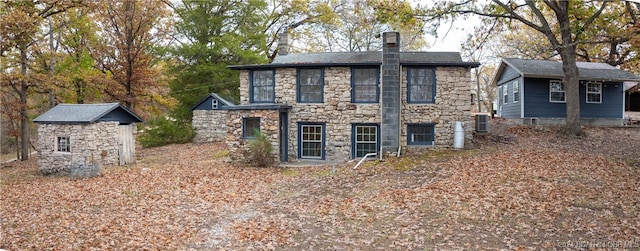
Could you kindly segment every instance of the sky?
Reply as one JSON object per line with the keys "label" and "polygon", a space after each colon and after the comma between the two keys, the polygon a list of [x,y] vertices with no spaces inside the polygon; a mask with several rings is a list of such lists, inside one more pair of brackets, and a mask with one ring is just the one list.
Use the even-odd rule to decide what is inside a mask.
{"label": "sky", "polygon": [[468,34],[473,32],[474,24],[473,26],[474,21],[479,20],[477,17],[471,17],[466,20],[459,19],[453,22],[453,25],[447,24],[443,24],[438,30],[438,38],[430,36],[428,38],[430,42],[431,47],[426,51],[453,51],[460,52],[461,48],[461,44],[466,40]]}

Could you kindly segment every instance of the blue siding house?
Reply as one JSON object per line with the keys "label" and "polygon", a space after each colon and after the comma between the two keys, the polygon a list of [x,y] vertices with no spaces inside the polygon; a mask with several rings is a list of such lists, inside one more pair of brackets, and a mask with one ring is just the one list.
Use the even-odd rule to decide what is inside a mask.
{"label": "blue siding house", "polygon": [[[565,88],[562,80],[564,75],[561,61],[531,60],[508,58],[503,58],[491,83],[497,86],[498,105],[497,112],[499,116],[524,124],[566,124],[566,105]],[[580,115],[583,125],[622,125],[624,121],[625,100],[624,83],[633,82],[640,82],[640,77],[604,63],[578,62],[580,84],[579,88],[580,98]]]}

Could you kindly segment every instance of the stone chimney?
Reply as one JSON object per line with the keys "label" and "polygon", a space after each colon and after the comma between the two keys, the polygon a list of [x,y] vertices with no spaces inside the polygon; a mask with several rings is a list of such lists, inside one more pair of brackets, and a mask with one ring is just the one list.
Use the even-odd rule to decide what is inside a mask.
{"label": "stone chimney", "polygon": [[288,34],[288,30],[286,28],[283,32],[278,34],[278,41],[277,45],[278,55],[283,56],[283,55],[287,55],[289,52]]}
{"label": "stone chimney", "polygon": [[398,32],[384,32],[382,38],[382,60],[381,73],[382,77],[381,86],[381,124],[380,128],[381,132],[381,149],[383,154],[390,152],[397,153],[400,143],[400,120],[401,100],[400,59],[400,36]]}

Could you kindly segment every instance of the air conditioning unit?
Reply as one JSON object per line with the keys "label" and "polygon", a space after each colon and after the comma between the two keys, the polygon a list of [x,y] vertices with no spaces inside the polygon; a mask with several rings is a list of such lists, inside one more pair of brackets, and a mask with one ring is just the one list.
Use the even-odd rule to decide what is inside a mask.
{"label": "air conditioning unit", "polygon": [[477,114],[475,117],[475,128],[476,132],[488,132],[488,115],[484,114]]}

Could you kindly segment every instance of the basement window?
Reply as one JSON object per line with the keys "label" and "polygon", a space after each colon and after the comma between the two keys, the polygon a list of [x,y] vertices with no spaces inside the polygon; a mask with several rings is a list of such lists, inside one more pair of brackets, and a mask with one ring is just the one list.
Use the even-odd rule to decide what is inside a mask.
{"label": "basement window", "polygon": [[434,145],[434,124],[408,124],[407,127],[407,145]]}
{"label": "basement window", "polygon": [[70,137],[68,136],[58,136],[56,140],[56,151],[59,152],[70,152]]}
{"label": "basement window", "polygon": [[243,138],[248,139],[252,139],[256,137],[256,136],[260,131],[260,118],[258,117],[246,117],[248,118],[243,118]]}

